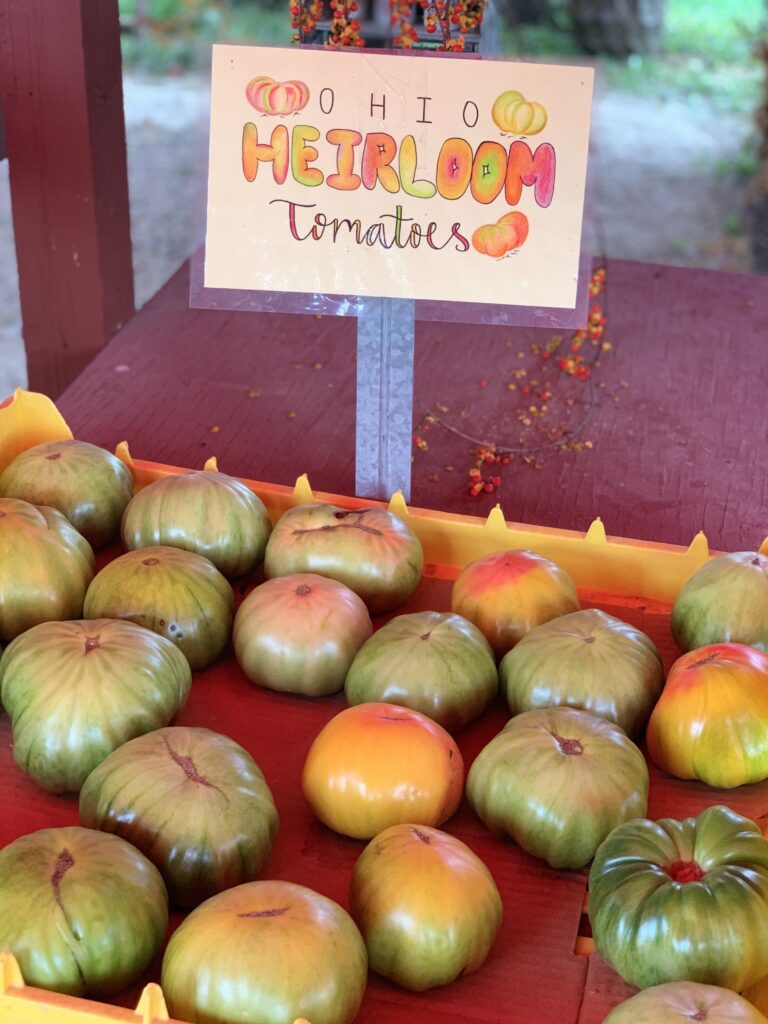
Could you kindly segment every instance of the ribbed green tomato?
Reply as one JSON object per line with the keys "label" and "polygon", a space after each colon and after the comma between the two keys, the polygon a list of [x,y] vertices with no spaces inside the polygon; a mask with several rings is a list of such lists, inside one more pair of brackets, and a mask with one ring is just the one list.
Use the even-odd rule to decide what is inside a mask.
{"label": "ribbed green tomato", "polygon": [[747,644],[768,652],[768,557],[756,552],[738,552],[712,557],[684,584],[673,606],[670,625],[675,642],[684,652],[716,643],[733,642]]}
{"label": "ribbed green tomato", "polygon": [[159,545],[178,547],[206,557],[227,577],[243,575],[262,562],[272,523],[260,498],[239,480],[222,473],[208,469],[163,477],[138,492],[125,510],[122,523],[122,536],[124,548],[132,550]]}
{"label": "ribbed green tomato", "polygon": [[700,780],[712,786],[731,788],[768,779],[768,654],[746,644],[713,644],[685,654],[673,664],[661,696],[652,713],[647,730],[648,751],[652,760],[664,770],[679,778]]}
{"label": "ribbed green tomato", "polygon": [[163,959],[162,986],[172,1015],[182,1020],[212,1024],[289,1024],[301,1017],[314,1024],[349,1024],[358,1011],[367,982],[367,957],[364,942],[350,916],[337,903],[301,885],[280,881],[259,881],[241,885],[211,898],[191,913],[171,937]]}
{"label": "ribbed green tomato", "polygon": [[516,717],[479,753],[467,776],[467,798],[477,814],[494,833],[510,835],[522,848],[557,868],[580,868],[590,861],[601,842],[618,824],[646,813],[649,778],[643,754],[619,727],[589,712],[563,707],[528,711]]}
{"label": "ribbed green tomato", "polygon": [[385,702],[408,707],[428,716],[450,731],[457,731],[480,715],[498,693],[498,676],[492,650],[482,633],[466,619],[456,614],[427,611],[395,617],[380,628],[358,651],[347,674],[345,690],[348,703]]}
{"label": "ribbed green tomato", "polygon": [[687,981],[671,982],[645,989],[616,1007],[605,1019],[603,1024],[690,1024],[699,1020],[710,1024],[768,1024],[766,1018],[749,1002],[729,989]]}
{"label": "ribbed green tomato", "polygon": [[474,623],[488,639],[496,655],[499,659],[516,644],[528,630],[552,619],[578,610],[580,606],[574,583],[565,571],[545,557],[526,550],[508,550],[494,553],[474,561],[464,568],[452,586],[451,609]]}
{"label": "ribbed green tomato", "polygon": [[120,991],[140,977],[160,947],[168,925],[167,895],[160,873],[140,852],[120,838],[76,826],[41,830],[19,838],[0,851],[0,949],[10,950],[19,962],[26,984],[75,996],[107,996]]}
{"label": "ribbed green tomato", "polygon": [[596,609],[588,609],[561,616],[529,631],[501,661],[499,673],[512,714],[542,707],[565,705],[591,711],[617,724],[629,735],[634,735],[643,728],[664,684],[663,664],[655,645],[647,635],[627,623]]}
{"label": "ribbed green tomato", "polygon": [[267,863],[278,826],[278,816],[272,795],[260,769],[247,751],[228,737],[204,728],[173,727],[156,730],[124,744],[103,761],[88,777],[80,793],[80,820],[83,825],[119,835],[142,851],[161,870],[173,906],[189,908],[225,889],[257,878]]}
{"label": "ribbed green tomato", "polygon": [[474,972],[482,966],[501,927],[503,912],[501,897],[490,871],[468,846],[451,835],[423,825],[398,824],[387,829],[369,843],[355,865],[350,892],[350,910],[365,940],[371,969],[406,989],[419,992],[454,981],[458,976]]}
{"label": "ribbed green tomato", "polygon": [[423,563],[423,553],[420,541],[404,521],[387,509],[373,508],[350,510],[326,504],[298,505],[284,514],[277,523],[267,545],[264,564],[267,577],[272,578],[293,573],[310,572],[335,579],[349,587],[364,600],[371,613],[386,611],[406,601],[420,581]]}
{"label": "ribbed green tomato", "polygon": [[202,556],[173,547],[159,546],[126,553],[108,564],[94,578],[86,594],[83,613],[86,618],[112,618],[129,619],[171,640],[185,655],[193,671],[204,668],[219,657],[229,640],[234,614],[234,595],[228,582],[210,561]]}
{"label": "ribbed green tomato", "polygon": [[696,818],[630,821],[616,828],[599,848],[589,875],[590,900],[589,913],[595,944],[600,954],[628,983],[642,988],[683,979],[739,990],[768,975],[768,842],[756,824],[725,807],[712,805]]}
{"label": "ribbed green tomato", "polygon": [[133,493],[133,477],[127,466],[107,450],[86,442],[75,440],[61,440],[39,444],[20,453],[0,475],[0,496],[23,499],[37,506],[50,506],[60,511],[94,548],[100,548],[115,539],[119,532],[121,516]]}
{"label": "ribbed green tomato", "polygon": [[93,576],[95,564],[93,552],[89,544],[72,526],[62,513],[47,507],[40,508],[18,499],[0,497],[0,640],[8,641],[40,622],[77,618],[82,614],[84,597]]}
{"label": "ribbed green tomato", "polygon": [[164,725],[185,705],[192,675],[186,658],[170,641],[129,621],[101,619],[42,623],[14,639],[0,659],[0,698],[12,721],[14,761],[43,788],[53,792],[78,791],[91,770],[126,740]]}
{"label": "ribbed green tomato", "polygon": [[336,693],[343,687],[348,668],[361,645],[372,633],[372,623],[364,602],[350,589],[337,581],[310,573],[298,573],[272,579],[257,587],[247,596],[237,611],[233,631],[233,642],[238,663],[251,681],[272,690],[318,696]]}

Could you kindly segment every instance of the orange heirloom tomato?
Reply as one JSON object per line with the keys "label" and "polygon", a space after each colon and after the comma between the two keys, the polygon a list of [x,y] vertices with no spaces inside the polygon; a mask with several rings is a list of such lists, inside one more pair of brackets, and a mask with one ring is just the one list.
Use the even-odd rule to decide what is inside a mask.
{"label": "orange heirloom tomato", "polygon": [[579,610],[580,606],[575,586],[565,571],[543,556],[524,550],[509,550],[494,553],[469,564],[454,582],[450,609],[466,618],[480,629],[489,641],[497,657],[501,657],[515,645],[528,630],[552,619]]}
{"label": "orange heirloom tomato", "polygon": [[455,812],[461,799],[463,784],[463,760],[455,741],[440,725],[418,712],[393,704],[375,702],[349,707],[329,721],[313,742],[304,765],[302,780],[303,792],[313,812],[321,822],[337,832],[354,838],[369,839],[394,824],[406,823],[439,826]]}
{"label": "orange heirloom tomato", "polygon": [[688,653],[676,661],[670,671],[665,687],[648,723],[647,743],[650,756],[662,769],[679,778],[700,780],[712,786],[729,788],[768,779],[768,654],[750,646],[734,643],[712,644]]}

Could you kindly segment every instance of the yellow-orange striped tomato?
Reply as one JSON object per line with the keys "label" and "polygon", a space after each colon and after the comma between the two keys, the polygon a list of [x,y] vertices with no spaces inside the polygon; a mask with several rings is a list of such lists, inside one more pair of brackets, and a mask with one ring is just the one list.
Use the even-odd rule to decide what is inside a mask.
{"label": "yellow-orange striped tomato", "polygon": [[484,963],[502,923],[503,909],[500,894],[487,867],[467,845],[449,834],[424,826],[399,824],[376,836],[362,853],[355,866],[350,891],[350,909],[366,943],[371,969],[411,991],[422,991],[454,981],[460,975],[474,972]]}
{"label": "yellow-orange striped tomato", "polygon": [[374,702],[350,707],[331,719],[314,740],[305,762],[302,777],[304,795],[317,818],[336,832],[355,838],[369,839],[394,824],[407,823],[437,826],[447,820],[459,806],[463,785],[463,760],[455,741],[440,725],[418,712],[393,704]]}
{"label": "yellow-orange striped tomato", "polygon": [[688,653],[676,661],[669,674],[665,687],[648,723],[647,742],[650,756],[662,769],[679,778],[700,780],[712,786],[730,788],[768,778],[768,654],[744,644],[725,643],[710,645]]}
{"label": "yellow-orange striped tomato", "polygon": [[528,630],[549,620],[579,610],[580,606],[575,586],[565,571],[548,559],[533,552],[522,550],[508,550],[494,553],[467,565],[454,583],[451,602],[451,610],[470,620],[486,635],[497,657],[501,657],[516,644]]}

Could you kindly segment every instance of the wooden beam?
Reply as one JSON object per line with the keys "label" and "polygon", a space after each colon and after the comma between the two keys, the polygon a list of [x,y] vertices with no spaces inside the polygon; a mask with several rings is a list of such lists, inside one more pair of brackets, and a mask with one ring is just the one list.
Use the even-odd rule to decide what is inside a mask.
{"label": "wooden beam", "polygon": [[56,397],[134,312],[133,286],[118,8],[115,0],[0,0],[0,103],[4,103],[6,138],[24,334],[30,387]]}

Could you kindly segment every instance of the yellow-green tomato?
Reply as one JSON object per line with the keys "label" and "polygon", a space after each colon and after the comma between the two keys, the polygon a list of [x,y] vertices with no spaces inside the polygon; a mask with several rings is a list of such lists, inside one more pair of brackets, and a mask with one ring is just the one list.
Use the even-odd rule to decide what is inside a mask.
{"label": "yellow-green tomato", "polygon": [[476,971],[484,962],[501,927],[503,910],[500,894],[487,867],[464,843],[442,831],[422,825],[398,824],[382,832],[371,841],[355,864],[350,893],[350,910],[365,940],[371,969],[409,990],[420,991],[453,982],[459,975]]}
{"label": "yellow-green tomato", "polygon": [[589,712],[562,706],[525,712],[515,718],[479,753],[467,776],[467,796],[476,813],[493,832],[510,835],[521,847],[557,868],[581,868],[591,860],[601,842],[618,824],[646,813],[649,780],[647,765],[641,752],[619,727]]}
{"label": "yellow-green tomato", "polygon": [[602,1024],[688,1024],[698,1021],[708,1024],[768,1024],[763,1014],[753,1005],[733,991],[717,986],[685,981],[677,981],[647,988],[619,1005],[608,1014]]}
{"label": "yellow-green tomato", "polygon": [[501,661],[499,673],[512,714],[540,707],[565,705],[591,711],[616,723],[629,735],[634,735],[644,727],[664,684],[664,676],[661,658],[652,640],[637,628],[597,609],[586,609],[555,618],[529,631]]}
{"label": "yellow-green tomato", "polygon": [[364,942],[350,915],[335,902],[301,885],[280,881],[256,881],[239,886],[208,899],[189,915],[171,937],[163,959],[162,986],[174,1019],[211,1024],[289,1024],[301,1017],[314,1024],[349,1024],[358,1011],[367,981],[367,957]]}
{"label": "yellow-green tomato", "polygon": [[235,616],[233,642],[238,663],[251,681],[269,689],[312,696],[321,696],[335,693],[343,687],[347,672],[357,652],[372,633],[372,623],[366,606],[360,597],[342,583],[312,573],[301,573],[274,578],[257,587],[246,597]]}
{"label": "yellow-green tomato", "polygon": [[97,997],[116,993],[138,979],[149,965],[164,938],[168,923],[168,897],[159,871],[140,852],[121,838],[78,826],[44,829],[18,838],[0,851],[0,949],[8,950],[18,959],[25,981],[30,985],[78,996],[89,993]]}
{"label": "yellow-green tomato", "polygon": [[141,490],[128,504],[122,517],[122,536],[125,549],[131,550],[160,545],[166,545],[187,550],[208,558],[225,577],[234,577],[248,572],[262,561],[271,529],[271,521],[262,500],[242,482],[226,474],[207,469],[163,477]]}
{"label": "yellow-green tomato", "polygon": [[350,704],[379,701],[406,706],[428,716],[451,732],[456,731],[480,715],[498,693],[498,677],[493,651],[481,631],[461,615],[425,611],[395,617],[379,629],[357,652],[346,678],[345,693]]}
{"label": "yellow-green tomato", "polygon": [[118,536],[122,514],[133,493],[133,477],[127,466],[109,451],[92,444],[77,440],[57,440],[36,445],[20,453],[0,475],[0,496],[21,499],[37,506],[49,506],[61,512],[78,532],[95,548],[103,547]]}

